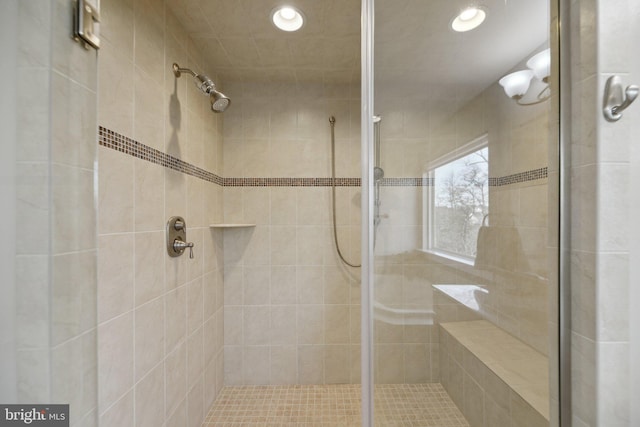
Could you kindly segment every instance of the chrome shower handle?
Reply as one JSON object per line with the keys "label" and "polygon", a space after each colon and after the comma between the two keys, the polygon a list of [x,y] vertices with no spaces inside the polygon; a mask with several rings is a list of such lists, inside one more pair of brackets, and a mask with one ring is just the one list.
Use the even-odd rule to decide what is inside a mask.
{"label": "chrome shower handle", "polygon": [[636,85],[630,85],[623,91],[621,80],[620,76],[611,76],[607,81],[605,87],[603,112],[606,119],[611,122],[618,121],[622,116],[622,112],[629,106],[630,106],[637,97],[640,91],[639,87]]}
{"label": "chrome shower handle", "polygon": [[184,252],[185,249],[189,248],[190,253],[189,258],[192,259],[194,258],[193,251],[194,243],[192,242],[185,242],[179,239],[175,239],[173,243],[173,249],[175,252],[180,254]]}

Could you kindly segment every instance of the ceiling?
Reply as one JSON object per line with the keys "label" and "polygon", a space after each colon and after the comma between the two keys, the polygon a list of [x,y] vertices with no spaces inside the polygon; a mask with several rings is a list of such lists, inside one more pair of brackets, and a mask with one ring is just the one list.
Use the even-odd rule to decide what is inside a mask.
{"label": "ceiling", "polygon": [[302,29],[291,34],[277,29],[270,21],[271,12],[276,6],[284,4],[282,0],[168,0],[168,5],[199,47],[212,58],[222,81],[255,81],[338,82],[360,81],[360,0],[291,0],[286,3],[296,7],[304,13],[306,20]]}
{"label": "ceiling", "polygon": [[[287,3],[303,11],[306,18],[305,25],[299,32],[287,33],[276,29],[270,21],[270,13],[283,0],[168,0],[168,5],[201,50],[210,56],[222,81],[273,81],[346,83],[360,81],[360,0],[292,0]],[[469,0],[376,0],[375,67],[376,83],[405,82],[412,84],[434,84],[443,87],[454,87],[476,93],[490,85],[546,42],[549,34],[548,2],[527,0],[485,0],[480,2],[488,11],[486,23],[468,33],[456,33],[450,29],[450,22],[457,13],[469,4]]]}
{"label": "ceiling", "polygon": [[534,51],[546,46],[549,35],[549,21],[548,2],[537,0],[487,0],[480,2],[487,10],[487,20],[476,29],[465,33],[457,33],[450,29],[451,20],[468,4],[470,0],[378,0],[376,13],[375,58],[376,85],[390,81],[411,83],[414,88],[417,83],[451,89],[461,92],[480,92],[506,74],[517,64],[528,58]]}

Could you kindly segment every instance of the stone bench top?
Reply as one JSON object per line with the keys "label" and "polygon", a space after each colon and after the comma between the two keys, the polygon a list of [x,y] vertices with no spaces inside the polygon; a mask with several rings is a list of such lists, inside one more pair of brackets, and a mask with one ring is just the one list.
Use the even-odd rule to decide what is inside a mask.
{"label": "stone bench top", "polygon": [[535,409],[548,420],[549,416],[549,373],[548,358],[534,349],[488,321],[481,320],[474,321],[452,322],[440,324],[448,333],[471,352],[503,381]]}

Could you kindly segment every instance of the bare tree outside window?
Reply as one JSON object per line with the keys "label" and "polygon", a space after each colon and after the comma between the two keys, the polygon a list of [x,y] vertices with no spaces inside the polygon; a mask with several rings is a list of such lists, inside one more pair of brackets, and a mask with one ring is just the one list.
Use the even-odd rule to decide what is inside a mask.
{"label": "bare tree outside window", "polygon": [[474,258],[476,254],[478,232],[485,216],[489,211],[488,182],[488,147],[485,147],[433,169],[434,187],[432,213],[434,215],[432,223],[432,249],[448,252],[470,258]]}

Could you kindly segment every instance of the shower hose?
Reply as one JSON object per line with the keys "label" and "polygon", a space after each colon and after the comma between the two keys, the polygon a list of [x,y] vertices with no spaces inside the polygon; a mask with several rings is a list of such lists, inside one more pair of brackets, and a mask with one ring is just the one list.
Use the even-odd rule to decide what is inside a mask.
{"label": "shower hose", "polygon": [[330,116],[329,120],[331,129],[331,166],[332,174],[331,178],[332,192],[332,208],[333,230],[334,239],[337,252],[342,262],[351,267],[357,268],[361,267],[361,264],[353,264],[346,260],[341,251],[338,240],[336,216],[336,188],[335,157],[335,122],[336,120],[334,116]]}

